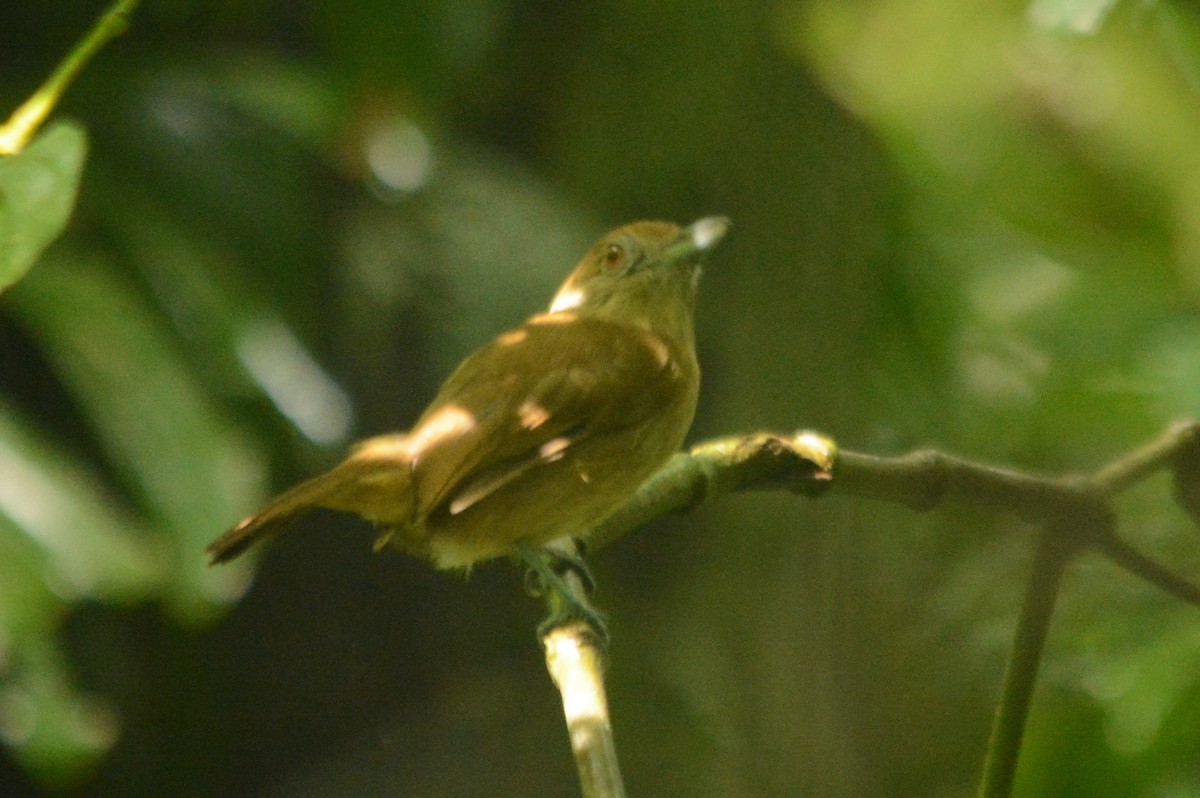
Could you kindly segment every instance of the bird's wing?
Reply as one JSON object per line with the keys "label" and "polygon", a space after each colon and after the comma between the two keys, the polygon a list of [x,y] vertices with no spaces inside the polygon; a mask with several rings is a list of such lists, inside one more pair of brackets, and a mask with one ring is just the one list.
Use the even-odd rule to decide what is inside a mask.
{"label": "bird's wing", "polygon": [[437,510],[456,515],[530,471],[563,458],[573,446],[604,431],[637,425],[692,388],[687,365],[664,341],[640,329],[596,320],[546,321],[535,319],[503,335],[470,357],[454,372],[409,435],[417,518],[424,519]]}

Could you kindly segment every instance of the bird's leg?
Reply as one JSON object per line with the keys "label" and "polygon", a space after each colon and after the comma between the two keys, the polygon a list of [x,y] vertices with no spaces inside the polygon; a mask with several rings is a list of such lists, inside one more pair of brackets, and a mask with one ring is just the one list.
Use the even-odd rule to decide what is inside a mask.
{"label": "bird's leg", "polygon": [[604,614],[591,603],[590,596],[595,587],[595,582],[573,542],[568,547],[557,543],[544,547],[536,547],[524,542],[518,542],[515,547],[518,554],[528,567],[526,586],[530,593],[544,598],[548,609],[547,616],[538,627],[539,639],[543,639],[551,630],[577,622],[584,623],[597,638],[602,648],[607,648],[607,622]]}

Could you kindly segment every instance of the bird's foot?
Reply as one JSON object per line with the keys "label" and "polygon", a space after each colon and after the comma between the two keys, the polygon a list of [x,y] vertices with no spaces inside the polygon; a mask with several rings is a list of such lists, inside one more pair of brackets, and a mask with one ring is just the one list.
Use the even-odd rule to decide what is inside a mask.
{"label": "bird's foot", "polygon": [[538,626],[538,639],[544,639],[552,630],[581,622],[596,637],[601,649],[608,648],[607,620],[604,614],[591,603],[590,596],[595,588],[595,582],[583,559],[575,552],[568,553],[555,548],[541,548],[520,542],[515,549],[529,568],[526,577],[526,589],[531,595],[540,596],[545,600],[548,610],[547,616]]}

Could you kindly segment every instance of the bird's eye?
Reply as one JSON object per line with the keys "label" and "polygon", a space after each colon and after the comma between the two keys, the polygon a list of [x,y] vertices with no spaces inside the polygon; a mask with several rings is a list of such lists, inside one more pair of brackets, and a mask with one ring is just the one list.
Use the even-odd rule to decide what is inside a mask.
{"label": "bird's eye", "polygon": [[603,265],[605,269],[610,271],[615,270],[623,263],[625,256],[624,250],[620,245],[614,244],[609,244],[604,251],[603,260]]}

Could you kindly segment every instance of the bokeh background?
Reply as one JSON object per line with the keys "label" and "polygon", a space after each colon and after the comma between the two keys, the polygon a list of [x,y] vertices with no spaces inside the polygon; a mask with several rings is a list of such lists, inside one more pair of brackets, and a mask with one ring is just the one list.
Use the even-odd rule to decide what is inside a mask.
{"label": "bokeh background", "polygon": [[[782,0],[725,4],[674,0],[344,0],[337,2],[147,1],[128,31],[89,67],[62,108],[90,137],[81,195],[69,230],[0,301],[0,788],[4,796],[565,796],[578,790],[558,706],[533,635],[540,608],[522,592],[520,572],[501,561],[459,578],[371,548],[369,531],[351,519],[316,514],[253,561],[209,570],[202,547],[271,491],[335,462],[355,437],[406,427],[460,357],[544,304],[591,240],[636,217],[731,216],[735,227],[704,275],[698,334],[705,383],[692,439],[760,429],[818,428],[852,449],[891,454],[928,444],[987,461],[1052,473],[1092,469],[1199,407],[1200,372],[1200,12],[1184,0]],[[1032,529],[982,511],[946,507],[924,515],[868,501],[765,494],[734,496],[640,531],[594,557],[599,602],[612,616],[611,700],[629,791],[637,796],[970,796],[1031,554]],[[1018,795],[1173,798],[1200,794],[1200,614],[1096,558],[1070,570],[1049,642],[1018,778]],[[103,9],[102,2],[0,2],[0,108],[15,108]],[[1121,532],[1178,571],[1200,577],[1200,539],[1161,478],[1121,497]]]}

